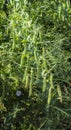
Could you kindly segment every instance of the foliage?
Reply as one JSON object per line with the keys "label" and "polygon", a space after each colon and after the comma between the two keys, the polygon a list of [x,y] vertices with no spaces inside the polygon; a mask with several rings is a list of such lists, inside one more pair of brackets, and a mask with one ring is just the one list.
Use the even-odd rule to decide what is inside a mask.
{"label": "foliage", "polygon": [[71,16],[71,12],[70,5],[69,1],[63,0],[58,0],[60,1],[54,0],[55,1],[49,0],[41,0],[43,1],[37,0],[11,0],[7,3],[1,0],[0,11],[0,20],[1,18],[0,25],[0,112],[1,118],[0,116],[1,129],[8,130],[6,129],[17,130],[47,130],[45,129],[52,130],[57,130],[59,129],[66,130],[71,128],[71,123],[70,125],[71,119],[71,95],[70,97],[71,89],[71,77],[70,79],[71,73],[71,49],[70,47],[71,43],[71,39],[70,35],[71,31],[71,22],[70,24]]}

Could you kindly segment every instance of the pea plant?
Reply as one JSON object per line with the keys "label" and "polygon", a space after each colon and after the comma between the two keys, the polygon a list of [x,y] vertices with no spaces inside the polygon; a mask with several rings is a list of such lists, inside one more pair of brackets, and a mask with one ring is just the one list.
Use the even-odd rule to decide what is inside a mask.
{"label": "pea plant", "polygon": [[[47,130],[45,129],[52,130],[70,130],[71,126],[70,121],[71,123],[71,98],[70,94],[71,90],[71,48],[70,49],[71,41],[71,35],[70,37],[71,29],[71,22],[70,24],[71,16],[71,10],[69,1],[61,0],[57,1],[57,0],[51,1],[53,0],[41,0],[43,1],[37,0],[9,0],[7,3],[3,0],[1,0],[0,5],[0,43],[0,116],[0,121],[1,125],[0,128],[6,130]],[[7,9],[6,11],[5,6]]]}

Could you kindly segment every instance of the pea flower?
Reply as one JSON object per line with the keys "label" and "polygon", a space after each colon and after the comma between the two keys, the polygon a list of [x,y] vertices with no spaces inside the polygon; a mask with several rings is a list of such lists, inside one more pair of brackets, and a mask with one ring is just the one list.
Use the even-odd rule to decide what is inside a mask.
{"label": "pea flower", "polygon": [[18,96],[18,97],[23,93],[19,90],[16,91],[16,96]]}

